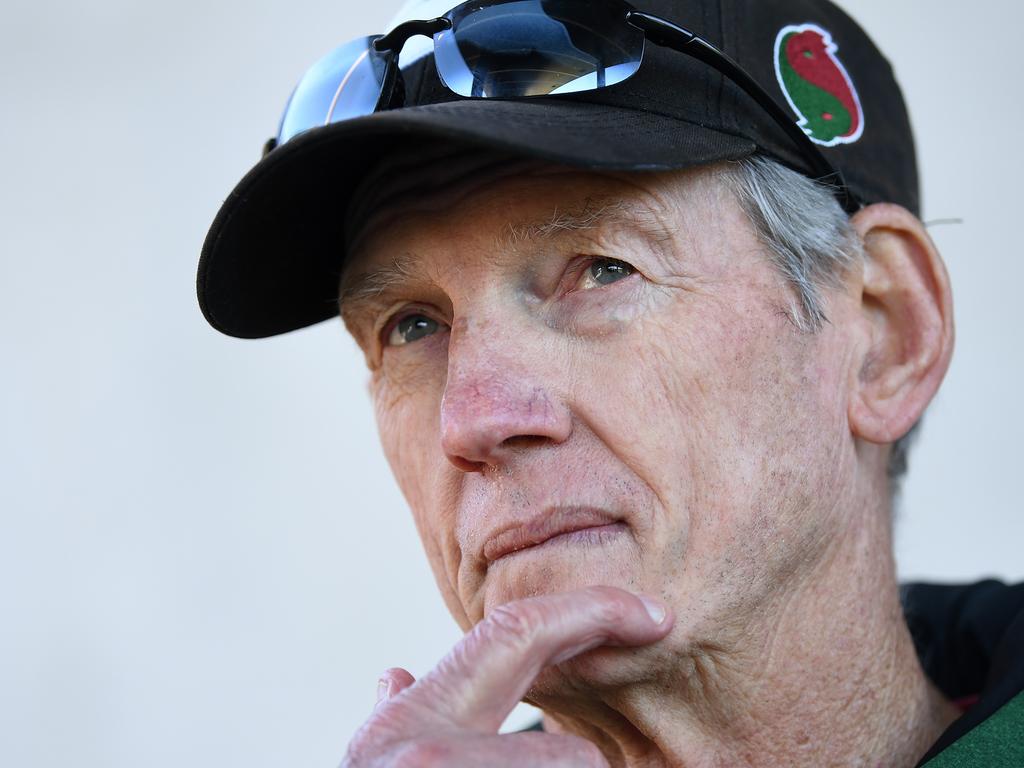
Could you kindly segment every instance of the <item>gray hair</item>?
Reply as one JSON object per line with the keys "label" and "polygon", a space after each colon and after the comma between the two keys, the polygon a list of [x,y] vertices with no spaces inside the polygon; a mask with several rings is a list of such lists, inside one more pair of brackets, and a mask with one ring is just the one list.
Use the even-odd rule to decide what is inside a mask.
{"label": "gray hair", "polygon": [[[767,248],[773,264],[793,287],[794,295],[788,311],[789,318],[801,332],[814,333],[829,321],[823,308],[823,290],[838,288],[847,271],[864,259],[863,244],[830,188],[761,155],[755,155],[729,165],[724,178],[752,223],[759,239]],[[907,433],[893,444],[887,469],[892,495],[898,494],[901,480],[907,470],[910,445],[920,430],[921,418]]]}

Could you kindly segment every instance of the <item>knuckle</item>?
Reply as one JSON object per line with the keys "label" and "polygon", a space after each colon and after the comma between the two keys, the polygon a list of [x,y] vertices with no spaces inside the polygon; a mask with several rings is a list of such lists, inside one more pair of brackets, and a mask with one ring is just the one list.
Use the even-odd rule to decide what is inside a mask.
{"label": "knuckle", "polygon": [[478,634],[483,642],[498,642],[515,648],[530,645],[542,625],[542,621],[535,609],[524,601],[499,606],[493,610],[485,620],[478,625]]}
{"label": "knuckle", "polygon": [[604,625],[616,626],[626,618],[630,607],[625,600],[629,598],[620,590],[608,587],[596,586],[585,590],[593,599],[593,605],[594,617]]}
{"label": "knuckle", "polygon": [[627,610],[621,599],[605,599],[596,604],[596,618],[602,626],[611,627],[617,627],[625,620]]}

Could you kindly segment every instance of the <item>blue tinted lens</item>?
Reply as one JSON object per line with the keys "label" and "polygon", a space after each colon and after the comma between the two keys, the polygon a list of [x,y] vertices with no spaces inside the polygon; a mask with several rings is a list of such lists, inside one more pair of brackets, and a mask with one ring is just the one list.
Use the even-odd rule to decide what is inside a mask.
{"label": "blue tinted lens", "polygon": [[311,67],[303,77],[294,91],[283,116],[277,143],[282,144],[305,130],[343,120],[373,113],[379,101],[386,71],[387,55],[374,51],[372,44],[376,37],[367,37],[349,43],[334,50]]}
{"label": "blue tinted lens", "polygon": [[487,0],[462,5],[449,15],[453,28],[435,34],[435,59],[439,75],[446,86],[456,93],[468,97],[512,98],[560,94],[597,89],[624,81],[637,72],[643,55],[645,35],[626,21],[628,6],[615,0],[600,3],[589,0]]}

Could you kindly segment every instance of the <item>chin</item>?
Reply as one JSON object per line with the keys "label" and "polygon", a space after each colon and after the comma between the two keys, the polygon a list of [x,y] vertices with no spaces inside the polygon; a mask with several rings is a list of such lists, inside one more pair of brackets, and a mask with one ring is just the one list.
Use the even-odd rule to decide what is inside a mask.
{"label": "chin", "polygon": [[615,532],[599,541],[580,540],[566,537],[506,555],[489,566],[484,585],[485,602],[484,606],[485,614],[496,607],[516,600],[548,594],[568,592],[590,586],[615,586],[634,591],[641,589],[640,559],[634,540],[626,533]]}

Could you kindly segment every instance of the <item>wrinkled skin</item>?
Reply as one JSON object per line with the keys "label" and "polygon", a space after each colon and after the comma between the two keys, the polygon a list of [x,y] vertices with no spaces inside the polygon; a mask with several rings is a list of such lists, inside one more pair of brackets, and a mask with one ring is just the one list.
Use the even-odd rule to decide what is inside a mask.
{"label": "wrinkled skin", "polygon": [[[909,250],[924,248],[913,217],[888,205],[863,215],[863,235],[880,255],[877,268],[859,269],[825,301],[830,322],[818,333],[801,332],[787,314],[794,293],[770,263],[741,209],[712,170],[668,174],[604,174],[522,164],[502,173],[475,174],[388,197],[360,232],[343,285],[343,318],[366,355],[382,445],[412,511],[438,584],[453,615],[467,631],[505,604],[603,584],[660,599],[674,616],[668,636],[627,649],[602,646],[538,673],[528,697],[546,709],[550,731],[587,737],[615,764],[830,764],[814,734],[814,716],[793,709],[798,696],[819,716],[857,720],[860,710],[849,702],[865,693],[915,714],[915,723],[899,733],[906,754],[896,754],[883,736],[832,732],[828,746],[841,755],[883,753],[890,765],[910,764],[950,718],[950,710],[924,682],[897,614],[888,519],[887,444],[909,429],[939,385],[953,347],[948,284],[932,250],[922,264]],[[582,508],[604,525],[533,546],[500,531],[529,521],[574,518]],[[423,333],[406,342],[396,323],[420,315]],[[367,291],[357,286],[398,259],[402,267]],[[894,309],[896,302],[920,294],[919,316]],[[879,652],[893,662],[873,681]],[[629,265],[609,277],[608,258]],[[895,701],[894,685],[913,701]]]}

